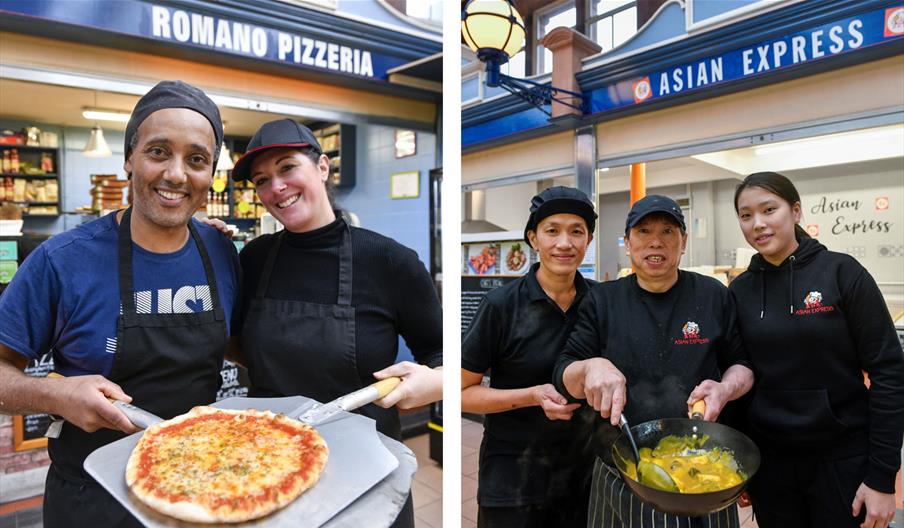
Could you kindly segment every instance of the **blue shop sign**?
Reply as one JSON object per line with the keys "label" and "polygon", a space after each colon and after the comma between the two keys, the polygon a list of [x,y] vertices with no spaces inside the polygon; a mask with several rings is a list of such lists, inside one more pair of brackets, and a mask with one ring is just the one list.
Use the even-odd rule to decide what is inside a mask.
{"label": "blue shop sign", "polygon": [[58,0],[4,0],[0,5],[0,11],[44,19],[181,45],[270,61],[293,66],[386,81],[388,70],[409,62],[403,58],[391,56],[306,35],[302,32],[286,31],[199,12],[140,0],[95,1],[74,3]]}
{"label": "blue shop sign", "polygon": [[904,5],[874,11],[805,30],[773,40],[766,41],[638,77],[624,80],[591,91],[591,113],[597,113],[644,103],[662,98],[693,92],[705,88],[761,75],[832,56],[849,53],[904,36]]}

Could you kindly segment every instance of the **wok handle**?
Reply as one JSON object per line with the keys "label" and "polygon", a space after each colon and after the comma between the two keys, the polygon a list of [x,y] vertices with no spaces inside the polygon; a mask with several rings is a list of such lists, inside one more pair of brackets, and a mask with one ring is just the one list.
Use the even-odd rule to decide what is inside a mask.
{"label": "wok handle", "polygon": [[697,420],[702,420],[705,413],[706,406],[705,401],[702,399],[694,403],[691,410],[690,414],[690,418]]}

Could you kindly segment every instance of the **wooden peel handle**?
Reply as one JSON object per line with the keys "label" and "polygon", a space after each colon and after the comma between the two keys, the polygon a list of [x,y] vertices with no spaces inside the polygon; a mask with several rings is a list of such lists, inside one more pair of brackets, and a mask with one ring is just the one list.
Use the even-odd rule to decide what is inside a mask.
{"label": "wooden peel handle", "polygon": [[379,381],[371,385],[373,387],[377,389],[378,395],[376,399],[380,399],[384,397],[395,389],[401,382],[401,378],[393,376]]}

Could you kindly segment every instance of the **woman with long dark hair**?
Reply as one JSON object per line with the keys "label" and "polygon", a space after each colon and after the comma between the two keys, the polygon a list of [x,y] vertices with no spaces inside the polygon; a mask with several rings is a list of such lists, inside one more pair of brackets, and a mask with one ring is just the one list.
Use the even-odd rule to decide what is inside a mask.
{"label": "woman with long dark hair", "polygon": [[[904,355],[880,290],[866,269],[849,255],[830,251],[800,228],[801,198],[791,181],[776,172],[762,172],[749,175],[735,190],[734,204],[745,239],[757,252],[746,271],[729,285],[737,301],[742,337],[757,379],[747,413],[748,432],[762,449],[762,464],[748,489],[760,528],[785,527],[852,527],[885,528],[895,514],[894,493],[904,431]],[[869,387],[864,383],[863,372],[869,375]]]}

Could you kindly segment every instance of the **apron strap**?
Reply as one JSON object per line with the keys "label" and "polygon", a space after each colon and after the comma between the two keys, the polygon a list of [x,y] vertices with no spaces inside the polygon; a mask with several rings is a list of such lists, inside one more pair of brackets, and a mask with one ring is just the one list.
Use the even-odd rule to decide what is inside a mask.
{"label": "apron strap", "polygon": [[[350,227],[345,222],[345,228],[341,236],[338,250],[339,264],[338,286],[337,305],[351,306],[353,275],[353,256]],[[276,235],[276,240],[268,252],[255,295],[256,299],[263,299],[268,288],[277,255],[281,246],[285,232],[285,228]]]}
{"label": "apron strap", "polygon": [[351,306],[353,270],[353,262],[350,226],[346,223],[339,247],[339,261],[338,292],[337,305]]}
{"label": "apron strap", "polygon": [[255,295],[255,298],[262,300],[268,288],[272,272],[275,264],[276,258],[282,243],[283,237],[285,233],[285,228],[276,235],[276,239],[269,251],[262,270]]}
{"label": "apron strap", "polygon": [[[123,319],[128,327],[133,314],[136,314],[133,274],[132,241],[130,223],[132,207],[128,207],[124,212],[118,230],[118,258],[119,274],[118,278]],[[191,235],[200,254],[206,277],[210,290],[212,306],[216,320],[225,320],[225,312],[219,299],[217,283],[212,264],[205,246],[191,219],[189,219],[188,228]]]}
{"label": "apron strap", "polygon": [[225,320],[225,312],[222,307],[218,292],[218,288],[214,270],[209,255],[198,231],[191,218],[189,218],[188,227],[191,235],[199,252],[204,268],[205,274],[210,290],[213,311],[217,320]]}
{"label": "apron strap", "polygon": [[131,314],[136,313],[133,277],[132,246],[132,241],[130,227],[130,220],[132,208],[130,207],[124,211],[118,230],[118,265],[119,271],[118,276],[121,308],[123,314]]}

